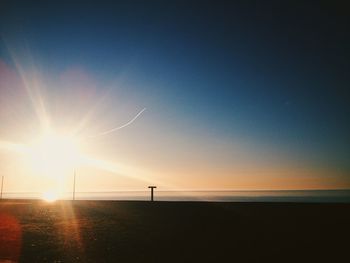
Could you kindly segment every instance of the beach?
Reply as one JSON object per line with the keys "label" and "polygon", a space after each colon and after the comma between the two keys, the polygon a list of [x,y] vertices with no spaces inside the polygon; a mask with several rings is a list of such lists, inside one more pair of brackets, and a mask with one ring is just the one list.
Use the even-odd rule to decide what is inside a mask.
{"label": "beach", "polygon": [[323,261],[338,262],[348,256],[348,238],[350,234],[350,204],[294,203],[262,203],[204,202],[159,202],[137,201],[58,201],[51,203],[38,200],[8,200],[0,200],[0,262],[266,262],[270,261],[289,262],[318,262]]}

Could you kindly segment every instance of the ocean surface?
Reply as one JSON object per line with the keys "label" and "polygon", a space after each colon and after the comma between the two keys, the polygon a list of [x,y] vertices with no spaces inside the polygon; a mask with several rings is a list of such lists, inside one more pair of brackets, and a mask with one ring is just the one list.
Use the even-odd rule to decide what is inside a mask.
{"label": "ocean surface", "polygon": [[[350,190],[299,190],[259,191],[167,191],[155,190],[154,195],[154,201],[197,201],[220,202],[316,202],[339,203],[350,203]],[[150,200],[150,191],[112,191],[108,192],[76,192],[75,197],[76,200]],[[42,193],[15,193],[3,192],[3,199],[42,199]],[[66,200],[72,199],[72,193],[67,193],[59,198],[61,199]]]}

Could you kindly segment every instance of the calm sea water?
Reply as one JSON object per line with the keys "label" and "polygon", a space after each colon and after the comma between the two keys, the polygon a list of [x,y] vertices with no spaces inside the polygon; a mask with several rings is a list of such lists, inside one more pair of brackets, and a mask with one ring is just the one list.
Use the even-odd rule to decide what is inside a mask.
{"label": "calm sea water", "polygon": [[[162,201],[190,201],[233,202],[333,202],[350,203],[350,190],[304,190],[282,191],[162,191],[156,190],[154,194],[155,200]],[[114,191],[112,192],[76,192],[76,200],[150,200],[150,191]],[[41,193],[3,193],[3,198],[12,198],[21,199],[26,198],[41,199]],[[67,193],[60,199],[71,199],[73,193]]]}

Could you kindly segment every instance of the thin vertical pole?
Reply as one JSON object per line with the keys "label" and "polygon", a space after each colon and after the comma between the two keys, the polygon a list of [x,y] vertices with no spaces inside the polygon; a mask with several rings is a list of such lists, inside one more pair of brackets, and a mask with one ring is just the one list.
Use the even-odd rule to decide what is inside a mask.
{"label": "thin vertical pole", "polygon": [[76,177],[76,171],[74,168],[74,173],[73,188],[73,200],[75,200],[75,191]]}
{"label": "thin vertical pole", "polygon": [[3,193],[3,186],[4,176],[2,176],[1,188],[1,192],[0,199],[2,199]]}

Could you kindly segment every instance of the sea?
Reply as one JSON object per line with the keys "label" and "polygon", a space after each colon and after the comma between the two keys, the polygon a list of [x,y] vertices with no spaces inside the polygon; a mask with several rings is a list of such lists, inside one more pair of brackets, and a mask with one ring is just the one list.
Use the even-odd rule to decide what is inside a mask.
{"label": "sea", "polygon": [[[217,202],[301,202],[324,203],[350,203],[350,189],[344,190],[281,190],[267,191],[263,190],[255,191],[164,191],[155,189],[154,194],[154,201],[194,201]],[[150,200],[150,191],[108,191],[104,192],[75,192],[75,200],[136,200],[145,201]],[[1,198],[8,199],[42,199],[42,194],[38,193],[20,192],[4,192]],[[66,193],[59,198],[65,200],[69,200],[73,198],[72,193]]]}

